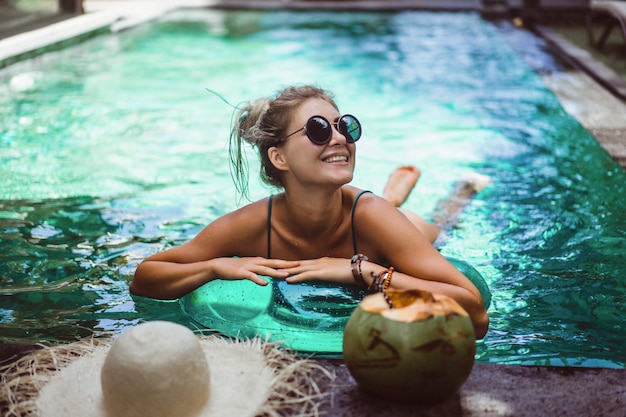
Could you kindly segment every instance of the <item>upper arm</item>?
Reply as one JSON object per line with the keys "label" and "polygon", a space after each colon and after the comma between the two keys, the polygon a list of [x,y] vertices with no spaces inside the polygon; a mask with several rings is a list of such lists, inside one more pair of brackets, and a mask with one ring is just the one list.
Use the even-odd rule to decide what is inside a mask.
{"label": "upper arm", "polygon": [[[424,289],[453,297],[469,314],[473,322],[477,338],[483,338],[488,329],[489,321],[480,292],[473,283],[436,250],[425,237],[393,206],[381,198],[375,197],[366,200],[361,208],[361,213],[358,217],[360,236],[366,242],[375,242],[374,251],[398,271],[409,277],[417,278],[423,282],[415,281],[415,288]],[[409,288],[414,286],[410,283],[404,282]]]}
{"label": "upper arm", "polygon": [[420,279],[440,282],[464,288],[480,298],[480,294],[474,285],[443,256],[434,248],[429,240],[395,207],[382,198],[372,196],[359,203],[359,210],[356,214],[359,234],[365,241],[374,242],[379,255],[398,271]]}

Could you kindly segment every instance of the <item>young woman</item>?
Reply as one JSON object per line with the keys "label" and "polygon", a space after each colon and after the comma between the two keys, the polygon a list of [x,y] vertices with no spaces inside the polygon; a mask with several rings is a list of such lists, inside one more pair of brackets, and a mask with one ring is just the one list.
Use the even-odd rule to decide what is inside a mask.
{"label": "young woman", "polygon": [[[188,243],[148,257],[139,265],[130,286],[131,293],[164,300],[178,298],[212,280],[250,280],[260,285],[268,285],[262,276],[284,279],[289,283],[317,280],[331,281],[341,285],[372,285],[372,281],[389,280],[386,284],[393,288],[424,290],[452,297],[470,314],[478,338],[485,336],[489,320],[478,289],[431,245],[438,231],[433,226],[413,214],[407,215],[386,199],[347,185],[352,180],[356,156],[356,141],[360,138],[361,125],[353,115],[341,115],[330,93],[314,86],[288,87],[273,98],[260,99],[241,108],[231,134],[231,158],[234,164],[238,189],[245,191],[247,181],[241,149],[244,140],[258,148],[261,161],[261,177],[266,183],[282,188],[284,192],[243,207],[212,222]],[[408,172],[400,173],[399,178],[387,187],[386,194],[402,194]]]}

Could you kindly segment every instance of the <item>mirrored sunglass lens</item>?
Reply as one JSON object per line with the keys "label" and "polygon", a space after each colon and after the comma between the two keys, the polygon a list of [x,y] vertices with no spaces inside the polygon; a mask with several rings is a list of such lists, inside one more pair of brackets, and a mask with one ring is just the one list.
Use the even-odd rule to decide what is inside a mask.
{"label": "mirrored sunglass lens", "polygon": [[306,127],[306,131],[308,136],[311,141],[317,144],[323,144],[327,142],[331,135],[331,128],[329,122],[325,119],[321,117],[313,117],[308,120]]}
{"label": "mirrored sunglass lens", "polygon": [[339,121],[338,125],[338,129],[350,142],[354,142],[358,140],[361,135],[361,127],[360,123],[354,116],[348,115],[344,115]]}

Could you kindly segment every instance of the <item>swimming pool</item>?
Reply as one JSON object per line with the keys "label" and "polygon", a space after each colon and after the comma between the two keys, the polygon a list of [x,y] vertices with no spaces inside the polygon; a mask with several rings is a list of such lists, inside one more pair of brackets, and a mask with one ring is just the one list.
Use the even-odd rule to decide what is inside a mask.
{"label": "swimming pool", "polygon": [[[550,71],[562,65],[545,52],[540,41],[505,25],[495,26],[472,13],[403,12],[399,13],[248,12],[196,10],[175,12],[158,21],[115,34],[109,34],[5,68],[0,74],[0,341],[21,343],[71,341],[96,332],[119,331],[144,319],[167,319],[195,327],[175,302],[162,302],[130,297],[127,283],[139,261],[152,253],[188,240],[210,221],[239,205],[230,179],[226,145],[232,108],[206,91],[206,87],[221,93],[232,103],[269,94],[290,83],[315,83],[335,91],[342,111],[356,114],[364,125],[354,184],[380,192],[390,171],[398,164],[413,163],[424,173],[406,206],[429,218],[463,172],[474,171],[493,177],[494,185],[479,194],[465,212],[459,227],[451,231],[442,253],[467,260],[486,277],[493,291],[490,332],[478,345],[477,362],[580,366],[625,367],[624,310],[626,176],[581,126],[567,114],[536,73],[530,70],[504,39],[519,36]],[[251,177],[252,200],[272,192]],[[254,174],[256,161],[250,152],[251,170]]]}

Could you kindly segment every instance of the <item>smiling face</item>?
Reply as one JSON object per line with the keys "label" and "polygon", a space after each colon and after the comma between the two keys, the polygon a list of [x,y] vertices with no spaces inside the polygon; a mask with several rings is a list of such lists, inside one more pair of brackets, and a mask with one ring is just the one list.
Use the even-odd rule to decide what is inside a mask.
{"label": "smiling face", "polygon": [[305,101],[294,111],[286,131],[290,133],[297,132],[288,138],[281,146],[272,148],[268,151],[271,161],[283,174],[283,179],[287,181],[290,177],[300,182],[320,185],[325,184],[339,186],[346,184],[352,180],[355,163],[355,154],[356,148],[354,143],[348,143],[343,135],[337,131],[334,124],[332,128],[332,135],[329,142],[323,145],[316,145],[310,141],[303,127],[311,116],[322,116],[333,124],[340,118],[340,113],[332,104],[325,100],[317,98],[313,98]]}

